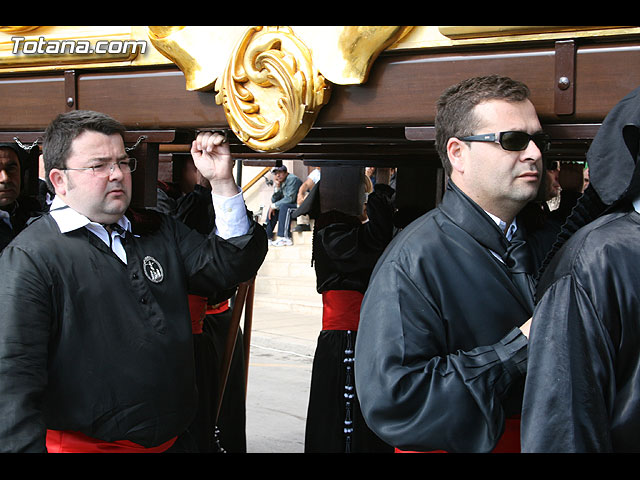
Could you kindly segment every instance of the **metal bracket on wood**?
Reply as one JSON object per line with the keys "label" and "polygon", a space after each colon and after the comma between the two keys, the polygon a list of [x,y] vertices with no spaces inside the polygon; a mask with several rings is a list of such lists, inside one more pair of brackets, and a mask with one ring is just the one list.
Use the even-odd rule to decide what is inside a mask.
{"label": "metal bracket on wood", "polygon": [[567,40],[565,41],[557,41],[555,44],[555,87],[554,110],[557,115],[572,115],[575,111],[575,74],[576,46],[574,40]]}
{"label": "metal bracket on wood", "polygon": [[64,73],[64,83],[65,103],[67,111],[73,110],[77,109],[77,87],[76,74],[75,70],[66,70]]}

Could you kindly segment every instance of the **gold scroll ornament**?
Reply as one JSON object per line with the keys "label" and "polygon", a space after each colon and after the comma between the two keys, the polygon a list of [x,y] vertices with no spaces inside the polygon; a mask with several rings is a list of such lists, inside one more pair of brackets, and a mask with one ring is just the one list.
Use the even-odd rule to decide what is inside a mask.
{"label": "gold scroll ornament", "polygon": [[259,151],[285,151],[296,145],[306,134],[311,127],[321,107],[328,101],[330,89],[323,76],[315,70],[309,51],[288,27],[252,27],[246,32],[223,74],[216,82],[216,102],[223,106],[229,125],[239,139],[252,149]]}
{"label": "gold scroll ornament", "polygon": [[411,27],[385,26],[306,27],[270,26],[238,27],[173,27],[149,27],[149,36],[156,49],[175,63],[184,73],[188,90],[206,90],[213,87],[217,93],[215,102],[222,105],[229,125],[239,139],[253,150],[268,152],[282,152],[294,147],[309,131],[323,105],[327,104],[330,96],[331,82],[341,84],[357,84],[365,82],[372,64],[379,53],[406,34]]}

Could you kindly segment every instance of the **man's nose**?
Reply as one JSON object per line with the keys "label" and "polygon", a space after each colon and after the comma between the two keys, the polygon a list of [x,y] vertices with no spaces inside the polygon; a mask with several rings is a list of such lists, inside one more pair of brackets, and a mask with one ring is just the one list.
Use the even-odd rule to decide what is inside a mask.
{"label": "man's nose", "polygon": [[125,176],[119,164],[117,163],[112,163],[110,166],[110,172],[109,179],[113,179],[116,180],[121,178]]}
{"label": "man's nose", "polygon": [[538,161],[542,159],[542,153],[538,146],[532,141],[534,140],[529,140],[527,147],[523,152],[524,160]]}

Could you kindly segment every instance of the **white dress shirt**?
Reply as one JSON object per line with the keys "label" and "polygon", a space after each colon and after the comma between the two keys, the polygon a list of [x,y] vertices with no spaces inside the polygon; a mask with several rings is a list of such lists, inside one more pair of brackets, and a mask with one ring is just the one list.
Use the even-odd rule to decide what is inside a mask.
{"label": "white dress shirt", "polygon": [[[85,216],[66,205],[60,197],[56,196],[51,204],[50,209],[51,216],[56,222],[62,233],[66,233],[84,227],[93,233],[99,238],[125,263],[127,262],[126,254],[121,241],[122,235],[116,231],[109,233],[102,224],[91,221]],[[217,195],[212,192],[212,198],[216,219],[215,233],[222,238],[226,239],[246,234],[250,226],[242,193],[239,188],[239,193],[232,197],[228,197]],[[131,224],[127,216],[122,216],[117,223],[126,232],[131,232]]]}
{"label": "white dress shirt", "polygon": [[[505,231],[507,224],[502,220],[496,216],[490,213],[485,211],[490,217],[496,223],[500,230],[500,231],[504,233],[510,243],[517,229],[517,223],[515,218],[509,226],[505,233]],[[490,250],[493,255],[504,264],[504,261],[499,254],[491,250]]]}

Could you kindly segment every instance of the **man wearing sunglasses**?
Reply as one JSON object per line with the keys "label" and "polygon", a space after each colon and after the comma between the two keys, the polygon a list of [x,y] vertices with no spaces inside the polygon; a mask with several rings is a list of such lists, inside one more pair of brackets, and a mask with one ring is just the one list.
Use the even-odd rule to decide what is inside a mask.
{"label": "man wearing sunglasses", "polygon": [[164,214],[129,207],[136,161],[128,155],[123,142],[124,127],[112,118],[96,112],[76,111],[60,115],[46,128],[43,151],[47,179],[57,194],[48,213],[29,225],[0,255],[0,312],[0,450],[8,452],[138,452],[189,451],[188,438],[180,436],[192,421],[196,406],[192,334],[187,294],[209,296],[252,278],[266,256],[267,242],[265,231],[250,218],[232,174],[232,158],[221,134],[201,133],[192,144],[191,154],[199,171],[211,182],[216,228],[205,236]]}
{"label": "man wearing sunglasses", "polygon": [[543,132],[526,85],[508,78],[493,76],[469,79],[448,89],[439,99],[436,120],[436,146],[450,180],[441,204],[405,228],[394,240],[376,266],[362,306],[355,358],[356,384],[366,422],[379,437],[399,450],[462,452],[519,452],[519,416],[526,363],[527,336],[533,304],[530,278],[536,267],[516,252],[530,253],[521,237],[525,230],[516,218],[521,209],[537,196],[542,174],[542,155],[549,147],[549,139]]}

